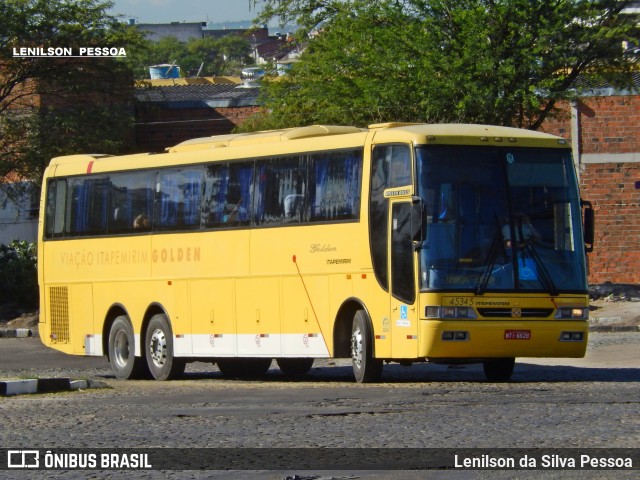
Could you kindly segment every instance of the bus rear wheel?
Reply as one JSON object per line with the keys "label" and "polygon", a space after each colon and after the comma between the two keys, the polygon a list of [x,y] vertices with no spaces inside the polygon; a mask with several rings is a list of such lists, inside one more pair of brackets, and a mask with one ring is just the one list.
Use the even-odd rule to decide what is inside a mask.
{"label": "bus rear wheel", "polygon": [[168,319],[165,314],[157,314],[152,317],[146,330],[145,343],[145,354],[148,366],[151,373],[154,378],[162,381],[175,379],[180,377],[184,371],[185,367],[185,360],[174,357],[173,336]]}
{"label": "bus rear wheel", "polygon": [[502,382],[506,382],[511,378],[514,368],[515,362],[515,358],[497,358],[483,361],[483,368],[485,376],[489,381]]}
{"label": "bus rear wheel", "polygon": [[312,367],[314,362],[314,358],[279,358],[276,359],[278,366],[284,375],[289,376],[301,376],[307,374]]}
{"label": "bus rear wheel", "polygon": [[354,316],[352,328],[351,343],[351,353],[354,376],[358,383],[366,383],[378,381],[381,377],[383,366],[383,361],[374,357],[374,351],[373,335],[371,325],[367,316],[363,310],[358,310]]}
{"label": "bus rear wheel", "polygon": [[265,375],[269,368],[272,362],[272,358],[221,358],[217,360],[217,366],[224,376],[229,378],[250,379],[259,378]]}
{"label": "bus rear wheel", "polygon": [[127,315],[119,315],[114,321],[111,326],[109,333],[109,341],[108,345],[109,361],[116,378],[125,380],[132,379],[148,378],[149,374],[145,358],[141,357],[135,357],[135,338],[133,328]]}

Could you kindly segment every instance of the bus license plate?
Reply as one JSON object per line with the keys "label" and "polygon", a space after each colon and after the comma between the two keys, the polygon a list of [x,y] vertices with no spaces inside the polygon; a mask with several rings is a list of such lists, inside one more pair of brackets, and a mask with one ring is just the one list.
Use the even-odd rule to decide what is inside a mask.
{"label": "bus license plate", "polygon": [[531,330],[505,330],[504,335],[504,340],[529,340],[531,337]]}

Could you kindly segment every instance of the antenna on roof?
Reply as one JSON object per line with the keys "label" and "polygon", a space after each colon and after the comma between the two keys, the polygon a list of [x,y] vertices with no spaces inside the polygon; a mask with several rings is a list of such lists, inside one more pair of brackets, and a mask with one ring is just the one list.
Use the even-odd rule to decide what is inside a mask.
{"label": "antenna on roof", "polygon": [[165,77],[168,78],[169,78],[169,74],[174,67],[177,61],[178,60],[174,60],[171,64],[167,71],[165,73]]}

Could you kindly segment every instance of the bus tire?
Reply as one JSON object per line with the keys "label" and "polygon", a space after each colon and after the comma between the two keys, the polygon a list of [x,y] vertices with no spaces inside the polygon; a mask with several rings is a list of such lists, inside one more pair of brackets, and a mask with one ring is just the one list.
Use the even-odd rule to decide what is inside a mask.
{"label": "bus tire", "polygon": [[184,371],[185,367],[185,360],[174,357],[173,338],[173,334],[167,317],[163,314],[156,314],[151,319],[147,328],[145,338],[145,354],[148,366],[152,376],[159,381],[172,380],[180,377]]}
{"label": "bus tire", "polygon": [[372,328],[366,313],[362,310],[358,310],[354,316],[352,328],[351,343],[351,353],[354,376],[358,383],[366,383],[375,382],[379,380],[382,374],[383,364],[382,360],[374,357],[374,346]]}
{"label": "bus tire", "polygon": [[109,361],[116,378],[124,380],[133,379],[148,378],[149,372],[145,357],[135,357],[135,338],[134,331],[128,316],[124,315],[117,316],[110,327],[108,345]]}
{"label": "bus tire", "polygon": [[314,362],[314,358],[278,358],[276,360],[279,368],[285,376],[301,376],[307,374],[312,367]]}
{"label": "bus tire", "polygon": [[515,362],[515,358],[497,358],[483,361],[483,368],[485,376],[489,381],[502,382],[506,382],[511,378],[514,368]]}
{"label": "bus tire", "polygon": [[224,376],[229,378],[250,379],[255,379],[264,376],[269,369],[272,362],[272,358],[219,358],[217,361],[217,365],[219,369]]}

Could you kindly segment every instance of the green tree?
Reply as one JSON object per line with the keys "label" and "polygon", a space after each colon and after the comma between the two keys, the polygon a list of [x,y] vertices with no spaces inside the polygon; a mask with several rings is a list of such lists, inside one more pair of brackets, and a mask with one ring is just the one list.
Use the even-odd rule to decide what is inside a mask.
{"label": "green tree", "polygon": [[13,241],[8,245],[0,244],[0,305],[11,304],[29,310],[37,307],[38,303],[37,262],[36,244],[23,241]]}
{"label": "green tree", "polygon": [[250,64],[253,64],[254,60],[251,56],[251,45],[248,39],[229,35],[219,39],[217,44],[223,56],[223,64],[219,74],[228,75],[239,75],[243,67]]}
{"label": "green tree", "polygon": [[171,36],[167,36],[153,42],[145,40],[142,46],[134,50],[128,57],[128,65],[133,72],[136,79],[144,79],[149,78],[149,67],[158,64],[170,64],[174,62],[178,65],[182,67],[180,60],[187,55],[187,49],[185,43],[181,42],[175,37]]}
{"label": "green tree", "polygon": [[309,42],[307,50],[285,80],[268,82],[262,98],[267,111],[244,128],[267,128],[314,123],[347,123],[361,125],[382,121],[460,121],[518,126],[537,129],[561,100],[574,98],[590,80],[592,86],[603,80],[615,85],[623,85],[630,80],[629,72],[635,65],[635,58],[623,52],[623,41],[638,42],[637,18],[621,12],[629,2],[614,0],[387,0],[372,3],[362,0],[317,2],[302,0],[267,0],[263,16],[279,14],[288,20],[294,18],[308,29],[320,27],[320,34]]}
{"label": "green tree", "polygon": [[253,61],[249,58],[250,44],[246,39],[236,36],[231,35],[218,39],[210,37],[199,39],[191,39],[185,43],[174,37],[164,37],[157,41],[148,43],[146,48],[137,50],[130,62],[137,79],[149,78],[148,66],[156,64],[174,63],[180,67],[181,76],[195,76],[199,71],[201,76],[238,75],[244,65]]}
{"label": "green tree", "polygon": [[116,59],[24,58],[14,57],[13,49],[40,47],[68,47],[77,52],[79,47],[118,47],[131,51],[144,44],[141,34],[134,28],[128,27],[117,18],[105,12],[112,4],[95,0],[6,0],[0,3],[0,120],[0,179],[4,179],[10,172],[38,183],[51,156],[73,153],[107,151],[114,153],[126,148],[128,137],[124,132],[130,131],[133,119],[131,104],[133,79],[125,61]]}

